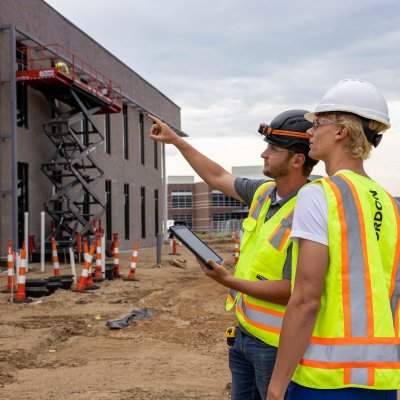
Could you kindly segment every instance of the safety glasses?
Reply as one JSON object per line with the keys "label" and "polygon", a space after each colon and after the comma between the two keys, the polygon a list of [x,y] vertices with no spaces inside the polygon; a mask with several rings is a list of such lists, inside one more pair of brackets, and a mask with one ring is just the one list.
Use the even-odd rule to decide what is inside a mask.
{"label": "safety glasses", "polygon": [[267,150],[270,156],[278,156],[283,153],[290,154],[295,154],[295,151],[293,150],[282,148],[269,144],[268,143]]}
{"label": "safety glasses", "polygon": [[316,130],[320,127],[322,126],[333,125],[337,125],[339,124],[328,119],[322,118],[315,118],[312,123],[312,126],[314,130]]}

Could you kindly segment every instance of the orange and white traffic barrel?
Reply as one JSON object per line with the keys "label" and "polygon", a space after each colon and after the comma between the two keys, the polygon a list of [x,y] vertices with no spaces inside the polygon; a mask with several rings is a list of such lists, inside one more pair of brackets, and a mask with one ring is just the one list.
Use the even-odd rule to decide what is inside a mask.
{"label": "orange and white traffic barrel", "polygon": [[95,239],[92,244],[89,252],[87,257],[84,262],[84,266],[81,273],[78,283],[76,287],[73,291],[78,292],[83,292],[86,290],[87,286],[87,282],[90,271],[92,261],[96,247],[97,242]]}
{"label": "orange and white traffic barrel", "polygon": [[17,282],[17,291],[14,299],[13,300],[14,303],[29,303],[33,300],[27,297],[26,296],[26,256],[25,243],[24,241],[23,246],[23,247],[21,251],[21,258],[18,275]]}
{"label": "orange and white traffic barrel", "polygon": [[135,278],[136,268],[138,257],[139,244],[139,240],[136,240],[133,251],[131,261],[129,274],[128,275],[124,280],[131,281],[136,281],[139,280]]}
{"label": "orange and white traffic barrel", "polygon": [[53,272],[54,276],[58,276],[61,275],[60,271],[60,267],[57,250],[57,246],[56,241],[54,237],[51,238],[52,242],[52,254]]}
{"label": "orange and white traffic barrel", "polygon": [[171,240],[171,251],[170,255],[179,255],[181,254],[177,253],[177,241],[175,237],[174,236]]}
{"label": "orange and white traffic barrel", "polygon": [[114,277],[116,278],[120,278],[119,263],[119,248],[118,233],[114,233],[113,247],[114,265]]}
{"label": "orange and white traffic barrel", "polygon": [[14,260],[13,255],[12,244],[10,240],[8,241],[7,262],[7,288],[1,291],[3,293],[10,293],[14,291]]}
{"label": "orange and white traffic barrel", "polygon": [[93,281],[98,282],[100,282],[104,280],[102,270],[102,252],[101,241],[101,237],[99,234],[97,240],[96,252],[96,256],[95,273],[93,280]]}

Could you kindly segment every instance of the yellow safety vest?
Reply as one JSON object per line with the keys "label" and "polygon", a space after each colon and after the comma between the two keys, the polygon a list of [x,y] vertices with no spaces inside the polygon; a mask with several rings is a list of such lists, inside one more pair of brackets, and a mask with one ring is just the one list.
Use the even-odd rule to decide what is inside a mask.
{"label": "yellow safety vest", "polygon": [[59,61],[55,63],[55,68],[59,69],[67,74],[69,74],[69,70],[67,64],[61,61]]}
{"label": "yellow safety vest", "polygon": [[[287,255],[287,250],[291,242],[289,238],[290,234],[295,204],[297,195],[287,202],[266,222],[265,219],[271,203],[269,196],[276,185],[272,182],[266,182],[258,188],[253,198],[248,217],[243,222],[244,232],[241,244],[240,255],[235,271],[235,277],[253,281],[265,279],[272,280],[283,280],[283,269]],[[241,325],[250,333],[264,342],[276,347],[278,346],[280,332],[285,306],[265,301],[231,290],[227,298],[226,309],[230,310],[236,304],[236,315]]]}
{"label": "yellow safety vest", "polygon": [[[399,266],[400,246],[400,229],[399,206],[389,194],[375,182],[347,170],[320,181],[324,189],[328,206],[328,223],[329,263],[326,274],[320,309],[310,343],[293,376],[293,381],[305,387],[330,389],[348,387],[388,390],[400,388],[399,326],[400,270]],[[293,247],[293,264],[297,260],[298,246]]]}

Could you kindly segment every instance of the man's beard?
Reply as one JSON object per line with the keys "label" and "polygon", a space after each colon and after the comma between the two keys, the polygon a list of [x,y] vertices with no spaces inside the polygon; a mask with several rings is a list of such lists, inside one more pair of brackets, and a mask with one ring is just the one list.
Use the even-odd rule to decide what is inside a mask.
{"label": "man's beard", "polygon": [[288,175],[289,171],[289,159],[291,158],[287,157],[279,166],[272,167],[270,166],[264,167],[263,172],[263,174],[267,176],[276,180],[277,179]]}

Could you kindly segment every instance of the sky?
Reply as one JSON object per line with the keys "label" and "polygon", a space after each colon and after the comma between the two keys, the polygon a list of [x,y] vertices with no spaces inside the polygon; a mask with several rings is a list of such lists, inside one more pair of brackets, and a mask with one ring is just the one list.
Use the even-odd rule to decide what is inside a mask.
{"label": "sky", "polygon": [[[358,78],[368,80],[381,91],[388,103],[392,128],[386,132],[381,143],[366,163],[366,172],[394,195],[400,196],[400,50],[400,0],[279,0],[112,0],[45,0],[54,8],[181,107],[181,129],[189,135],[188,141],[199,150],[228,170],[233,166],[263,165],[260,156],[266,145],[257,132],[259,122],[270,122],[274,116],[288,109],[313,109],[327,90],[340,80],[346,78]],[[167,175],[193,175],[199,180],[192,169],[172,145],[166,145]],[[323,164],[319,163],[313,171],[317,174],[325,175]]]}

